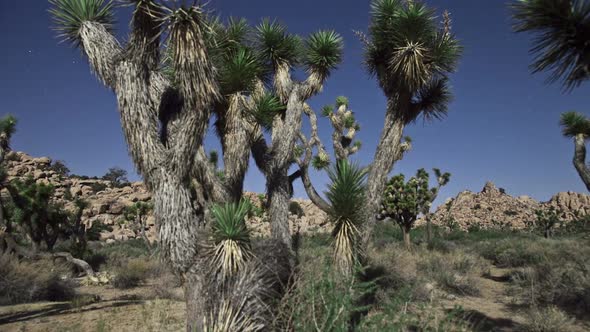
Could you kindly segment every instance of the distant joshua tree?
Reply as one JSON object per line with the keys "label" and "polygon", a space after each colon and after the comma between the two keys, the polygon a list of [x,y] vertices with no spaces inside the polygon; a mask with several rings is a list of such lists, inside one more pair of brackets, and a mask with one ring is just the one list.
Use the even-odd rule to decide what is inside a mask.
{"label": "distant joshua tree", "polygon": [[413,228],[419,214],[428,210],[438,191],[436,188],[432,189],[429,188],[429,174],[423,169],[419,169],[414,177],[411,178],[406,182],[403,174],[396,175],[388,182],[383,196],[382,205],[382,214],[396,222],[402,230],[404,243],[408,251],[411,247],[410,230]]}
{"label": "distant joshua tree", "polygon": [[562,132],[565,137],[573,138],[575,147],[573,163],[579,175],[589,191],[590,191],[590,166],[586,162],[586,142],[590,137],[590,119],[579,113],[575,112],[567,112],[562,114],[560,123],[562,127]]}

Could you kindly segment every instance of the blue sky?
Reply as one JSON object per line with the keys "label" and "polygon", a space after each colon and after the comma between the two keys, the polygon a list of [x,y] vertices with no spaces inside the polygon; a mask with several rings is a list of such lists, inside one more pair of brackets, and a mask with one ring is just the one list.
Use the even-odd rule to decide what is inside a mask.
{"label": "blue sky", "polygon": [[[586,191],[572,165],[573,143],[560,135],[559,114],[573,109],[589,115],[590,85],[586,84],[569,94],[563,94],[559,85],[544,85],[545,75],[531,75],[527,69],[532,57],[528,52],[530,36],[512,34],[507,2],[503,0],[471,1],[432,0],[427,2],[438,9],[450,9],[454,22],[454,30],[466,49],[458,70],[451,80],[455,96],[448,117],[442,121],[424,124],[420,121],[407,129],[407,134],[414,138],[414,150],[395,166],[394,173],[413,174],[416,169],[437,167],[452,173],[451,183],[442,192],[439,202],[465,189],[479,191],[489,179],[513,195],[529,195],[540,200],[547,200],[555,193],[562,191]],[[2,51],[0,55],[0,114],[12,113],[19,118],[18,132],[13,141],[13,148],[37,156],[47,156],[64,160],[74,174],[103,175],[110,166],[120,166],[132,172],[133,168],[122,134],[114,95],[100,84],[90,73],[86,61],[78,51],[58,42],[50,28],[47,0],[0,0],[0,31],[4,31]],[[275,17],[290,27],[290,31],[304,36],[318,29],[332,28],[344,36],[345,44],[344,62],[328,81],[322,94],[312,99],[311,104],[315,109],[332,102],[339,95],[346,95],[363,128],[358,136],[364,147],[355,157],[362,165],[370,162],[383,125],[385,99],[373,79],[368,76],[362,66],[362,47],[352,33],[352,29],[365,30],[369,19],[369,1],[308,0],[290,1],[262,0],[211,0],[208,6],[224,17],[241,16],[254,23],[265,17]],[[255,167],[251,167],[246,182],[246,190],[263,191],[265,185],[262,177]],[[123,40],[127,32],[129,10],[118,10],[118,36]],[[329,145],[330,129],[326,119],[320,119],[320,130],[325,144]],[[326,177],[324,173],[314,173],[313,178],[319,191],[325,189]],[[208,135],[207,146],[213,148],[219,146],[213,135]],[[299,197],[306,195],[298,183],[295,195]]]}

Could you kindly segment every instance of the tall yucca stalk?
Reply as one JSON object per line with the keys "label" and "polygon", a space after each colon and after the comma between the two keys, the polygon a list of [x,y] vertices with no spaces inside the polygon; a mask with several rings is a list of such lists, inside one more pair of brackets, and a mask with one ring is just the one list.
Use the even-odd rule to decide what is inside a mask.
{"label": "tall yucca stalk", "polygon": [[384,126],[374,159],[369,169],[365,204],[366,218],[369,222],[363,235],[364,241],[368,241],[378,212],[382,195],[388,175],[397,160],[402,158],[409,145],[404,143],[403,134],[405,127],[421,117],[426,120],[443,118],[446,114],[451,95],[448,83],[448,75],[455,71],[462,51],[459,42],[451,32],[451,20],[448,11],[443,14],[443,23],[439,24],[434,10],[423,3],[418,1],[390,0],[373,0],[371,4],[371,18],[368,35],[358,32],[365,47],[365,62],[368,73],[376,78],[387,99],[387,106]]}
{"label": "tall yucca stalk", "polygon": [[586,142],[590,137],[590,119],[582,114],[575,112],[566,112],[561,115],[560,124],[562,127],[562,132],[565,137],[572,138],[574,139],[575,150],[574,154],[573,163],[579,175],[589,191],[590,191],[590,166],[586,164]]}
{"label": "tall yucca stalk", "polygon": [[515,32],[529,32],[534,34],[533,44],[530,51],[534,56],[534,61],[530,67],[534,73],[546,71],[550,72],[547,82],[552,83],[561,80],[564,90],[570,90],[590,79],[590,45],[588,41],[590,33],[590,1],[586,0],[519,0],[510,4],[515,22],[514,27]]}
{"label": "tall yucca stalk", "polygon": [[250,206],[246,201],[243,200],[238,203],[228,203],[221,205],[214,205],[211,210],[214,220],[212,228],[213,232],[214,247],[211,253],[211,257],[213,268],[217,272],[225,279],[235,274],[251,258],[252,254],[249,233],[245,223],[245,219],[249,212]]}
{"label": "tall yucca stalk", "polygon": [[331,168],[328,172],[331,183],[326,195],[330,205],[330,210],[328,216],[334,227],[332,234],[334,241],[334,253],[333,255],[335,263],[343,273],[351,274],[355,266],[359,261],[361,257],[360,236],[359,228],[363,220],[363,216],[361,212],[365,191],[365,187],[366,169],[360,167],[345,160],[340,160],[332,170]]}

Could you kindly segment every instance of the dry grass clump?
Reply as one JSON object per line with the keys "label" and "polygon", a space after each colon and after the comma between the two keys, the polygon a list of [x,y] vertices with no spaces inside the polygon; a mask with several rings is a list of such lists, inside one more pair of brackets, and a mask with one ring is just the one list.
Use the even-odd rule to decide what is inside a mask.
{"label": "dry grass clump", "polygon": [[57,266],[48,261],[35,261],[31,262],[19,260],[10,256],[4,255],[0,257],[0,305],[9,305],[28,302],[39,301],[66,301],[75,297],[75,292],[71,283],[61,277],[69,273],[67,267],[63,266]]}
{"label": "dry grass clump", "polygon": [[543,308],[533,308],[528,312],[527,319],[526,330],[530,332],[555,332],[568,331],[570,330],[570,326],[573,321],[565,312],[554,306]]}
{"label": "dry grass clump", "polygon": [[445,252],[430,251],[418,246],[411,251],[405,250],[399,243],[391,243],[378,249],[372,249],[370,253],[371,263],[383,270],[381,278],[387,287],[396,290],[410,286],[413,291],[413,298],[424,301],[431,298],[433,290],[437,288],[460,295],[479,295],[479,287],[477,278],[484,274],[487,264],[481,257],[462,250],[454,250]]}
{"label": "dry grass clump", "polygon": [[157,275],[162,272],[162,267],[158,262],[144,258],[133,258],[126,261],[128,262],[115,270],[115,277],[112,281],[113,286],[120,289],[125,289],[137,287],[150,277]]}

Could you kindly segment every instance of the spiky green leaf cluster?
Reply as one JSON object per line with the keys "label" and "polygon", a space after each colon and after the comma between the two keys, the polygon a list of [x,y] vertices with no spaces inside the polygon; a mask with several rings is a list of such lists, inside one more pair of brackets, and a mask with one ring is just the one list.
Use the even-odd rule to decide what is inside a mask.
{"label": "spiky green leaf cluster", "polygon": [[275,116],[279,115],[285,111],[286,107],[280,100],[276,95],[269,93],[265,93],[265,94],[254,99],[254,108],[250,110],[251,115],[254,117],[257,123],[267,130],[269,130],[272,126]]}
{"label": "spiky green leaf cluster", "polygon": [[281,63],[286,63],[292,66],[299,64],[301,52],[301,41],[299,37],[288,32],[285,26],[278,22],[265,19],[257,26],[256,31],[257,47],[260,52],[262,57],[271,64],[274,65]]}
{"label": "spiky green leaf cluster", "polygon": [[322,152],[321,152],[314,156],[311,162],[313,167],[317,170],[320,170],[325,169],[329,166],[331,162],[329,157],[326,153]]}
{"label": "spiky green leaf cluster", "polygon": [[347,108],[349,105],[349,99],[347,97],[343,96],[338,96],[336,99],[336,107],[346,106]]}
{"label": "spiky green leaf cluster", "polygon": [[214,222],[212,226],[213,235],[215,243],[220,243],[221,241],[230,240],[245,244],[250,242],[249,233],[245,223],[245,219],[249,212],[250,208],[247,202],[242,200],[238,203],[228,203],[221,205],[215,205],[211,208],[211,212],[214,218]]}
{"label": "spiky green leaf cluster", "polygon": [[334,106],[332,105],[324,105],[326,106],[322,107],[321,112],[322,116],[327,117],[331,114],[333,113]]}
{"label": "spiky green leaf cluster", "polygon": [[567,112],[562,114],[560,120],[560,124],[562,127],[562,134],[567,137],[572,137],[576,136],[580,134],[585,136],[586,138],[590,138],[590,118],[588,118],[582,114],[577,112]]}
{"label": "spiky green leaf cluster", "polygon": [[[420,93],[421,89],[433,84],[432,81],[445,77],[450,73],[455,71],[462,49],[457,40],[445,27],[439,27],[434,10],[417,1],[385,0],[374,0],[371,5],[371,21],[369,29],[369,40],[366,45],[365,56],[365,63],[369,73],[377,77],[381,87],[388,96],[398,93],[408,93],[413,96]],[[409,116],[409,121],[415,119],[416,115]],[[442,100],[439,105],[446,101]]]}
{"label": "spiky green leaf cluster", "polygon": [[221,64],[218,74],[218,79],[224,95],[232,94],[237,92],[248,93],[254,89],[256,82],[264,76],[265,70],[257,55],[251,49],[244,47],[239,47],[236,51],[227,54]]}
{"label": "spiky green leaf cluster", "polygon": [[344,119],[343,124],[345,128],[349,129],[354,127],[356,123],[356,121],[354,115],[350,114],[350,115],[344,117]]}
{"label": "spiky green leaf cluster", "polygon": [[553,83],[561,79],[564,89],[571,90],[590,78],[590,48],[588,44],[590,25],[590,1],[584,0],[522,0],[511,3],[512,15],[515,21],[514,28],[515,32],[531,32],[536,34],[530,52],[535,55],[534,61],[531,66],[533,72],[550,71],[548,82]]}
{"label": "spiky green leaf cluster", "polygon": [[452,99],[452,94],[449,88],[447,78],[438,78],[432,80],[418,90],[415,97],[414,110],[409,116],[408,119],[414,120],[421,114],[425,120],[430,120],[441,119],[447,115],[448,110],[448,106]]}
{"label": "spiky green leaf cluster", "polygon": [[335,223],[341,219],[350,220],[356,224],[361,223],[362,219],[360,215],[361,211],[361,206],[365,193],[365,182],[367,171],[368,170],[346,160],[338,161],[338,163],[328,171],[329,178],[331,182],[329,189],[325,194],[331,206],[330,217]]}
{"label": "spiky green leaf cluster", "polygon": [[330,71],[336,68],[342,62],[343,44],[342,37],[333,30],[328,30],[326,31],[319,31],[311,34],[306,41],[306,48],[304,64],[306,65],[308,72],[314,72],[324,76],[329,75]]}
{"label": "spiky green leaf cluster", "polygon": [[81,27],[84,22],[94,22],[103,24],[108,30],[112,31],[115,22],[115,18],[113,12],[114,3],[110,0],[49,0],[50,5],[52,6],[49,10],[53,18],[54,28],[58,33],[58,37],[64,41],[69,42],[77,46],[80,44],[80,37],[79,32]]}

